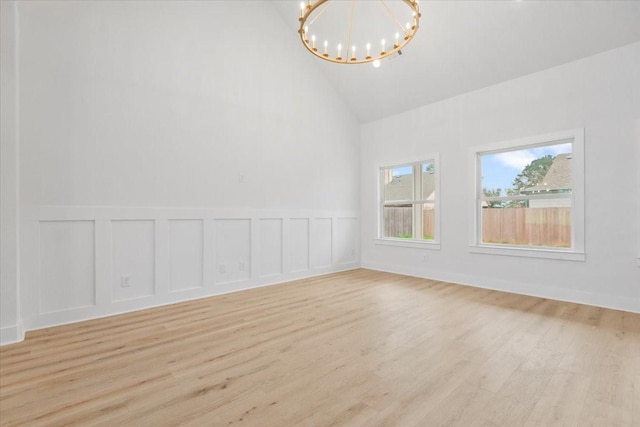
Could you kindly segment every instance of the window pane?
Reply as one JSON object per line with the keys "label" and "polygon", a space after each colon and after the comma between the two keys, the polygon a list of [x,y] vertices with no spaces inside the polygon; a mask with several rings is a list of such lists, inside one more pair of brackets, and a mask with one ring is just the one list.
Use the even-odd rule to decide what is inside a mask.
{"label": "window pane", "polygon": [[413,170],[412,166],[402,166],[404,167],[386,168],[382,169],[384,176],[384,186],[383,190],[384,194],[384,201],[414,200],[413,191]]}
{"label": "window pane", "polygon": [[505,196],[522,194],[559,193],[572,193],[572,168],[571,164],[572,152],[572,145],[570,142],[539,147],[534,147],[505,152],[481,155],[482,187],[485,197]]}
{"label": "window pane", "polygon": [[482,215],[482,243],[491,244],[522,245],[531,246],[571,248],[571,202],[570,198],[554,199],[546,199],[538,198],[525,201],[488,202],[494,205],[483,202]]}
{"label": "window pane", "polygon": [[402,238],[413,239],[413,205],[407,204],[409,205],[385,205],[383,208],[383,237]]}
{"label": "window pane", "polygon": [[440,171],[436,170],[437,159],[426,159],[402,166],[384,167],[380,168],[381,198],[382,211],[380,217],[380,238],[404,239],[418,241],[435,241],[437,232],[435,225],[436,213],[436,174]]}
{"label": "window pane", "polygon": [[432,162],[426,162],[421,165],[422,179],[422,193],[420,196],[421,200],[435,201],[435,164]]}
{"label": "window pane", "polygon": [[435,205],[431,203],[426,203],[421,206],[422,220],[422,240],[435,240],[435,222],[436,216]]}

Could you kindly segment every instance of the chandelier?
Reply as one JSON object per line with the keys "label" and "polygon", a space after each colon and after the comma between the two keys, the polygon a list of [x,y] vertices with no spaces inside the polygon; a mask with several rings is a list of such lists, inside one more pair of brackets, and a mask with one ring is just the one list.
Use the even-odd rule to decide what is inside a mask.
{"label": "chandelier", "polygon": [[309,52],[326,61],[342,64],[359,64],[373,62],[373,66],[379,66],[381,60],[395,53],[402,54],[402,50],[414,37],[419,27],[420,14],[418,0],[353,0],[349,1],[339,0],[308,0],[300,3],[299,34],[303,44]]}

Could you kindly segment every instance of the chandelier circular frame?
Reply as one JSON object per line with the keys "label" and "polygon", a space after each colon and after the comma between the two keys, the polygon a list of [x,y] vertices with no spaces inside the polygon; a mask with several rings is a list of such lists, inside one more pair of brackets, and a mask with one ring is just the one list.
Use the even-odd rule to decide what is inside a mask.
{"label": "chandelier circular frame", "polygon": [[[316,47],[316,41],[314,36],[310,41],[307,22],[315,20],[322,11],[315,13],[321,6],[325,5],[325,9],[332,0],[308,0],[301,3],[301,7],[299,21],[300,24],[298,32],[301,40],[306,49],[319,58],[333,63],[346,64],[362,64],[380,60],[402,50],[414,37],[419,27],[420,16],[421,17],[418,0],[402,0],[412,11],[413,23],[408,23],[404,28],[400,25],[402,32],[400,37],[396,36],[394,43],[387,48],[383,41],[379,54],[371,54],[370,44],[367,45],[366,57],[356,57],[354,51],[349,51],[350,40],[347,41],[344,58],[341,55],[340,49],[338,49],[338,56],[333,56],[329,55],[326,43],[322,52]],[[379,0],[386,9],[389,10],[383,0]],[[352,15],[353,13],[353,6],[356,0],[352,0]],[[351,27],[349,30],[349,39],[351,32]]]}

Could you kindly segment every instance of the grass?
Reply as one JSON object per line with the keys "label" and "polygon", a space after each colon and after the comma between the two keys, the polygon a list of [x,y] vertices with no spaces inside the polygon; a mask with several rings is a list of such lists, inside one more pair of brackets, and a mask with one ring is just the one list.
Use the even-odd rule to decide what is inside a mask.
{"label": "grass", "polygon": [[[400,234],[396,236],[396,238],[407,239],[411,239],[414,237],[410,234]],[[423,238],[423,240],[434,240],[433,236],[431,235],[424,235]]]}

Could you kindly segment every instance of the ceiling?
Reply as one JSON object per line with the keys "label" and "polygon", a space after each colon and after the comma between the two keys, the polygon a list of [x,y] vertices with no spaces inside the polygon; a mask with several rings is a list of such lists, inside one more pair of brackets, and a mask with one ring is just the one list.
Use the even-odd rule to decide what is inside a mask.
{"label": "ceiling", "polygon": [[[403,50],[403,55],[386,59],[380,68],[373,68],[371,64],[351,65],[333,64],[314,57],[300,44],[298,54],[308,56],[318,67],[362,123],[373,121],[421,106],[589,56],[640,40],[640,1],[564,1],[558,0],[536,1],[529,0],[475,1],[435,1],[423,0],[420,4],[422,17],[416,38]],[[273,1],[293,37],[298,38],[299,0]]]}

